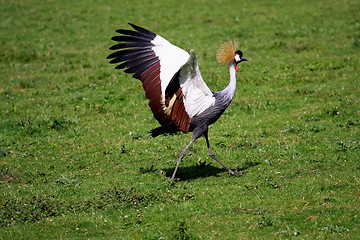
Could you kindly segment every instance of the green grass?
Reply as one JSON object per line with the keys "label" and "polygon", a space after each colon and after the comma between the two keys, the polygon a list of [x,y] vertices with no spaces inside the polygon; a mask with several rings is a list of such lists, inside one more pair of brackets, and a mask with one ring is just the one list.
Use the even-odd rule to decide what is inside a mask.
{"label": "green grass", "polygon": [[[0,239],[296,239],[359,239],[359,119],[360,5],[358,1],[219,1],[1,1],[0,49]],[[179,168],[177,182],[167,181],[173,170],[177,157],[192,135],[176,134],[151,138],[148,131],[158,126],[149,109],[140,82],[109,65],[106,59],[115,29],[127,27],[127,21],[150,29],[186,50],[196,49],[203,77],[212,91],[220,90],[228,84],[228,71],[216,63],[215,57],[217,45],[225,39],[238,39],[244,54],[250,61],[240,65],[236,96],[227,111],[211,128],[209,134],[213,150],[221,160],[233,169],[247,172],[243,177],[232,177],[208,156],[204,139],[199,139],[193,146]]]}

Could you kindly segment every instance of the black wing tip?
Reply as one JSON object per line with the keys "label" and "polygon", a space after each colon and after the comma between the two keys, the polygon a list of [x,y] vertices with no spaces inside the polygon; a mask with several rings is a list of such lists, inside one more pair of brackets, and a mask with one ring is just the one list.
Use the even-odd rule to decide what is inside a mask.
{"label": "black wing tip", "polygon": [[147,52],[152,45],[151,41],[158,35],[146,29],[129,22],[127,23],[135,30],[119,29],[115,31],[120,34],[111,38],[114,42],[121,42],[115,45],[109,47],[110,50],[114,50],[123,49],[123,50],[115,52],[107,56],[107,59],[111,59],[110,64],[114,64],[116,63],[123,62],[115,67],[115,69],[121,69],[128,68],[124,71],[127,73],[135,73],[134,76],[136,79],[143,71],[145,66],[131,66],[131,63],[129,61],[135,56],[127,56],[127,58],[118,58],[119,54],[124,54],[128,51],[133,51],[138,54],[146,50]]}
{"label": "black wing tip", "polygon": [[137,31],[150,36],[152,37],[156,37],[158,35],[153,32],[149,30],[139,26],[129,22],[128,23],[131,27]]}
{"label": "black wing tip", "polygon": [[[128,26],[129,25],[135,30],[139,32],[145,33],[153,35],[157,35],[156,34],[149,30],[145,28],[139,26],[132,23],[128,22]],[[125,29],[120,29],[116,30],[116,32],[124,30],[127,30]]]}
{"label": "black wing tip", "polygon": [[150,31],[146,29],[135,24],[128,22],[128,26],[129,24],[133,29],[137,30],[138,29],[144,29],[148,31]]}
{"label": "black wing tip", "polygon": [[[134,29],[136,30],[137,28],[141,28],[141,27],[129,22],[128,21],[128,25],[129,25]],[[120,29],[115,30],[115,32],[117,32],[125,30],[125,31],[128,29],[122,28]]]}

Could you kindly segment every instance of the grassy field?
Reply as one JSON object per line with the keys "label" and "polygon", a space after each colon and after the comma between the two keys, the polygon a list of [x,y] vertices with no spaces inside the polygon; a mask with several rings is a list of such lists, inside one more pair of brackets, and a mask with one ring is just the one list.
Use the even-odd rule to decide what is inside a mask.
{"label": "grassy field", "polygon": [[[71,1],[1,0],[0,43],[0,239],[359,239],[359,164],[360,2],[355,0],[303,1],[188,1],[112,1]],[[113,68],[106,59],[116,28],[128,28],[127,21],[146,27],[188,51],[192,48],[197,52],[203,77],[212,91],[222,90],[228,83],[228,69],[215,63],[217,45],[226,39],[237,39],[248,62],[240,64],[236,94],[232,103],[218,122],[211,126],[209,135],[213,150],[222,161],[235,170],[248,172],[242,177],[232,177],[207,155],[205,140],[200,138],[193,146],[178,170],[179,181],[167,181],[175,166],[177,157],[192,135],[176,134],[152,138],[147,131],[158,126],[149,109],[140,82]],[[212,164],[204,167],[200,164],[205,161]]]}

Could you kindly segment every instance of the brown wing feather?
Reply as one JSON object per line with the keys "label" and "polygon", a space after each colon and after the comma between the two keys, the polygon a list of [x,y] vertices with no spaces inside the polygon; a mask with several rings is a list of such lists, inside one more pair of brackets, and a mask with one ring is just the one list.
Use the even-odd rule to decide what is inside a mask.
{"label": "brown wing feather", "polygon": [[183,99],[183,93],[181,88],[179,84],[178,78],[179,74],[176,74],[174,78],[171,82],[166,90],[166,105],[169,106],[169,103],[171,99],[172,99],[174,95],[176,96],[175,100],[172,106],[170,107],[172,108],[169,114],[171,118],[171,119],[179,130],[186,133],[189,132],[191,120],[192,120],[188,115],[186,111],[185,110]]}
{"label": "brown wing feather", "polygon": [[164,105],[161,101],[161,95],[162,97],[161,90],[160,69],[160,65],[159,63],[155,63],[141,74],[139,78],[142,82],[143,83],[143,87],[146,93],[146,97],[150,100],[149,105],[153,113],[156,120],[162,125],[167,123],[170,122],[170,118],[164,111]]}

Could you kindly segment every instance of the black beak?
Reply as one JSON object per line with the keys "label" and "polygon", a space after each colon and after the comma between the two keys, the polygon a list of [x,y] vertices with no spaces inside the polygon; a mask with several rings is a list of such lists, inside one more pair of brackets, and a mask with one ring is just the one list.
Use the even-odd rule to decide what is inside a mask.
{"label": "black beak", "polygon": [[244,57],[241,57],[240,62],[247,61],[248,61],[248,59]]}

